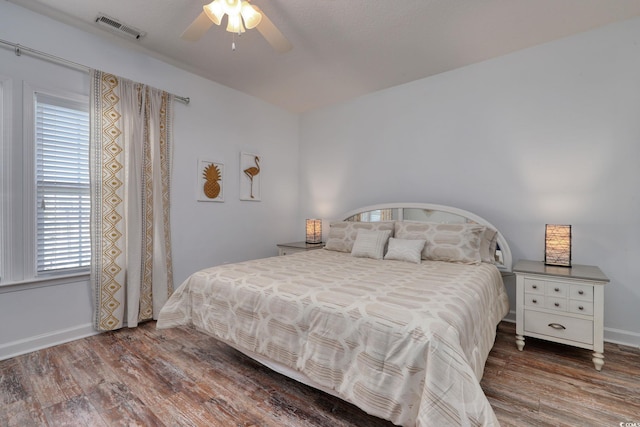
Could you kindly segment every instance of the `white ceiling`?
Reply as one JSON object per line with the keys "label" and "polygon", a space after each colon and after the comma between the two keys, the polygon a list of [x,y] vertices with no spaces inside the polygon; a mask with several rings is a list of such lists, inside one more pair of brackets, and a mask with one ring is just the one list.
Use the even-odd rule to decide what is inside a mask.
{"label": "white ceiling", "polygon": [[618,21],[640,16],[640,0],[631,0],[253,0],[292,43],[294,49],[284,54],[277,54],[256,30],[249,30],[239,38],[235,35],[236,51],[230,49],[234,36],[215,25],[197,43],[180,40],[180,34],[202,11],[203,0],[9,0],[15,3],[73,25],[109,37],[115,37],[94,23],[99,11],[146,32],[146,37],[130,43],[156,57],[214,81],[254,96],[292,112],[302,112],[467,65]]}

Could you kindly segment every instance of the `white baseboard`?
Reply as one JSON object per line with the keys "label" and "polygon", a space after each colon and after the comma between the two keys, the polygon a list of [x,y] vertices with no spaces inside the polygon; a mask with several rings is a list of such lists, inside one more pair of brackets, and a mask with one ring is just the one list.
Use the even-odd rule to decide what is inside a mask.
{"label": "white baseboard", "polygon": [[[637,333],[629,331],[604,327],[604,341],[612,343],[638,348],[640,348],[640,333]],[[510,311],[502,320],[512,323],[516,322],[516,311]]]}
{"label": "white baseboard", "polygon": [[[56,331],[23,339],[0,345],[0,361],[38,350],[94,335],[101,333],[95,330],[90,322],[89,323],[75,327]],[[605,328],[604,333],[606,342],[640,348],[640,334],[629,331],[610,328]],[[503,320],[508,322],[515,323],[515,311],[510,311]]]}
{"label": "white baseboard", "polygon": [[101,333],[94,329],[92,324],[89,323],[71,328],[59,330],[15,341],[0,345],[0,361],[38,350],[83,338]]}
{"label": "white baseboard", "polygon": [[514,311],[509,311],[505,317],[504,316],[503,320],[511,323],[516,323],[516,312]]}
{"label": "white baseboard", "polygon": [[637,333],[629,331],[610,328],[604,327],[604,340],[607,342],[638,348],[640,348],[640,333]]}

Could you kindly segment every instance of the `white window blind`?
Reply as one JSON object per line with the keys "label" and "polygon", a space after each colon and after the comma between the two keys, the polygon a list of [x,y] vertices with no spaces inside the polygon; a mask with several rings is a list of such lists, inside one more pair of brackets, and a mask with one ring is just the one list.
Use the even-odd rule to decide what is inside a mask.
{"label": "white window blind", "polygon": [[89,152],[89,109],[87,103],[37,93],[35,129],[36,145],[37,217],[37,269],[38,273],[88,269],[90,262],[90,239]]}

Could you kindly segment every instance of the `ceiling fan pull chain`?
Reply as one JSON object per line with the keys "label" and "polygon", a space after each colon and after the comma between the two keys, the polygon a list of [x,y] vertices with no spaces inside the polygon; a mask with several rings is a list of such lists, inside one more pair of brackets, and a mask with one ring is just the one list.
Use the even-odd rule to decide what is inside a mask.
{"label": "ceiling fan pull chain", "polygon": [[[232,51],[236,52],[236,42],[235,44],[236,33],[234,32],[232,32]],[[240,34],[241,33],[238,33],[238,37]]]}

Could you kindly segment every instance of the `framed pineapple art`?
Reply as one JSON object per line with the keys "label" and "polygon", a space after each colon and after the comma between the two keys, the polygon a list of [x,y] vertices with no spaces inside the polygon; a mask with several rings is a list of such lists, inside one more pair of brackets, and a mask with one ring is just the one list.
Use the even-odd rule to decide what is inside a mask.
{"label": "framed pineapple art", "polygon": [[224,164],[222,163],[210,160],[199,158],[197,165],[197,201],[220,202],[224,202]]}

